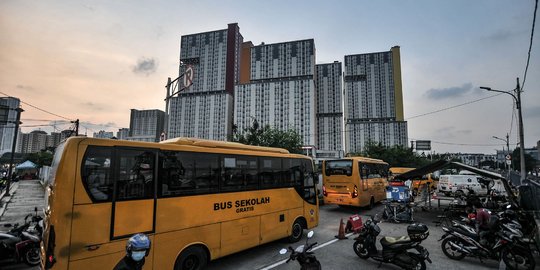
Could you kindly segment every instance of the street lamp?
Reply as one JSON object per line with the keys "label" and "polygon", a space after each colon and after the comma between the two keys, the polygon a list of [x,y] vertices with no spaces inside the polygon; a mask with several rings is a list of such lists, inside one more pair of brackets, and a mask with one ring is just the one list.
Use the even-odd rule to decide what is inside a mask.
{"label": "street lamp", "polygon": [[[519,125],[519,129],[520,159],[520,165],[521,169],[520,182],[522,185],[526,177],[525,161],[524,152],[524,136],[523,125],[521,105],[521,93],[519,81],[519,78],[517,78],[517,86],[515,89],[507,91],[498,90],[487,87],[479,87],[482,89],[489,91],[504,93],[509,95],[513,97],[516,103],[516,107],[518,111]],[[514,93],[510,93],[513,91]]]}
{"label": "street lamp", "polygon": [[[509,136],[507,132],[506,139],[500,138],[496,136],[492,136],[492,138],[504,141],[506,143],[508,151],[508,155],[510,155],[509,140]],[[508,170],[508,175],[510,171],[510,165],[508,162],[507,166]],[[504,145],[503,147],[503,157],[504,155]]]}

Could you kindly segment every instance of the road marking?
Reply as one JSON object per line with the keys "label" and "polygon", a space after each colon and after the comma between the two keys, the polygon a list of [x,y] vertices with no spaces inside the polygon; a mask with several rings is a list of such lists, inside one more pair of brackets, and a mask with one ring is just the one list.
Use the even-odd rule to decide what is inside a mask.
{"label": "road marking", "polygon": [[[311,251],[315,251],[316,250],[324,247],[334,243],[340,240],[341,239],[334,239],[329,241],[328,241],[313,248],[312,249]],[[285,262],[289,259],[287,258],[288,259],[284,259],[273,264],[260,269],[261,270],[267,270],[272,269],[282,264],[287,263]],[[355,233],[351,233],[344,235],[347,237],[349,237]]]}

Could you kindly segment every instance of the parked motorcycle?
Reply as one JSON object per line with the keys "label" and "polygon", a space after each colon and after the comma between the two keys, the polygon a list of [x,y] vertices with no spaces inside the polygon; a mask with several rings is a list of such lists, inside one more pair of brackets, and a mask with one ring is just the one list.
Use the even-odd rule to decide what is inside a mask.
{"label": "parked motorcycle", "polygon": [[482,261],[484,259],[494,259],[498,260],[502,258],[508,269],[534,269],[535,262],[530,249],[528,247],[528,243],[523,243],[523,234],[513,221],[508,220],[495,214],[492,227],[485,240],[481,241],[474,229],[465,225],[456,223],[451,227],[442,227],[445,233],[439,241],[443,240],[441,247],[444,254],[448,257],[455,260],[460,260],[467,256],[476,257]]}
{"label": "parked motorcycle", "polygon": [[321,270],[321,264],[316,258],[313,252],[309,251],[317,244],[316,242],[311,244],[308,243],[308,240],[313,237],[314,233],[313,231],[310,231],[307,236],[306,243],[307,244],[299,246],[295,249],[289,246],[288,250],[286,249],[281,249],[279,254],[286,254],[290,249],[291,253],[289,259],[285,262],[287,263],[292,260],[297,260],[301,267],[301,270]]}
{"label": "parked motorcycle", "polygon": [[[8,232],[0,233],[0,260],[12,258],[16,262],[24,261],[28,266],[34,266],[40,264],[40,249],[41,235],[43,230],[42,225],[42,217],[37,215],[37,208],[35,208],[35,215],[30,214],[25,217],[24,224],[20,226],[16,223]],[[5,227],[11,227],[11,224],[6,224]]]}
{"label": "parked motorcycle", "polygon": [[414,222],[414,203],[402,202],[394,202],[386,201],[382,203],[384,204],[384,209],[382,215],[383,219],[389,221],[398,223],[401,222]]}
{"label": "parked motorcycle", "polygon": [[355,252],[360,258],[365,259],[371,258],[381,263],[390,263],[398,266],[404,269],[417,269],[422,270],[426,269],[426,259],[429,263],[433,263],[429,257],[429,252],[419,244],[429,236],[429,230],[425,224],[417,223],[410,224],[407,228],[408,236],[392,237],[385,237],[380,240],[383,250],[377,250],[376,243],[376,237],[380,234],[381,228],[376,224],[380,222],[378,215],[367,220],[364,225],[354,243],[353,248]]}

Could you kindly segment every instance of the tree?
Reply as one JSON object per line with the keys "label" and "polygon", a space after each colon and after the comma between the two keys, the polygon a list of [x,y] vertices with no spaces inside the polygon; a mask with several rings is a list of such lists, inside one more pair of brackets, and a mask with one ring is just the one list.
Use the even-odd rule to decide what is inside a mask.
{"label": "tree", "polygon": [[255,119],[251,126],[245,129],[243,133],[238,132],[237,130],[234,132],[233,141],[245,144],[251,145],[273,147],[283,148],[292,153],[301,153],[302,139],[299,133],[295,130],[291,129],[284,131],[267,125],[260,127],[259,123]]}
{"label": "tree", "polygon": [[363,156],[372,158],[381,159],[388,163],[392,167],[411,167],[415,168],[423,166],[430,162],[426,159],[421,157],[417,154],[410,148],[399,145],[395,145],[390,147],[382,145],[382,143],[378,142],[373,142],[369,141],[365,146],[364,150],[359,153],[354,153],[351,155]]}
{"label": "tree", "polygon": [[[512,153],[512,168],[517,171],[520,171],[521,167],[520,158],[520,149],[518,146]],[[525,156],[525,168],[527,173],[533,171],[535,167],[536,163],[536,160],[529,154],[525,153],[524,158]]]}
{"label": "tree", "polygon": [[52,162],[53,157],[53,153],[49,151],[39,151],[41,152],[31,153],[27,154],[25,157],[26,160],[30,160],[31,161],[40,167],[45,166],[50,166]]}

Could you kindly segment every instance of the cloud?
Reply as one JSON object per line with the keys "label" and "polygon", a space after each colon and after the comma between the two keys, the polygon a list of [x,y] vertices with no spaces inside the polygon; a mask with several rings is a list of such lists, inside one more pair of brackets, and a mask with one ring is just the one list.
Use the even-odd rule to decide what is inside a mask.
{"label": "cloud", "polygon": [[463,130],[458,129],[454,126],[447,126],[433,131],[436,135],[436,137],[445,138],[454,138],[461,137],[464,135],[468,135],[472,134],[472,130],[468,129],[461,129]]}
{"label": "cloud", "polygon": [[437,100],[449,98],[453,98],[463,96],[468,93],[473,91],[479,93],[478,92],[480,91],[474,91],[472,83],[466,83],[459,87],[454,87],[438,89],[430,89],[423,95],[430,99]]}
{"label": "cloud", "polygon": [[18,89],[30,91],[33,91],[34,89],[33,87],[19,84],[17,85],[16,86],[17,90]]}
{"label": "cloud", "polygon": [[520,35],[525,32],[523,31],[518,31],[506,29],[500,29],[488,35],[483,37],[485,39],[489,41],[496,42],[500,42],[512,39],[516,36]]}
{"label": "cloud", "polygon": [[139,74],[148,76],[153,73],[157,71],[157,65],[158,65],[156,60],[152,58],[147,58],[143,57],[138,60],[136,65],[134,66],[132,70],[135,74]]}
{"label": "cloud", "polygon": [[81,103],[81,105],[89,108],[95,110],[102,110],[103,108],[104,107],[100,105],[92,102],[83,102],[85,103]]}

